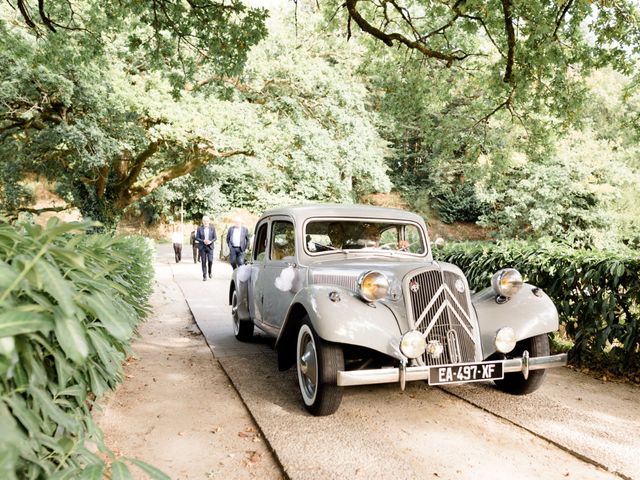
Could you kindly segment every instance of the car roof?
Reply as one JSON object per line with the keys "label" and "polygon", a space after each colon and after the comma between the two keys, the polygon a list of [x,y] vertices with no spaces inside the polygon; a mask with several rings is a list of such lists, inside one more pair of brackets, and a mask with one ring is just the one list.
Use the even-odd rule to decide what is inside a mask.
{"label": "car roof", "polygon": [[298,222],[302,222],[308,218],[325,217],[329,218],[336,217],[358,217],[408,221],[420,223],[424,222],[423,218],[414,213],[398,209],[356,204],[306,204],[272,209],[265,212],[261,217],[261,219],[272,216],[281,215],[285,215],[292,216]]}

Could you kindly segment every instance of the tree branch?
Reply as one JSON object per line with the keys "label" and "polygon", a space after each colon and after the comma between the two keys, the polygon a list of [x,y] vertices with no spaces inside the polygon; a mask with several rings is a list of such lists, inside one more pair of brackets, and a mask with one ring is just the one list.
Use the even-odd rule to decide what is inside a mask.
{"label": "tree branch", "polygon": [[36,25],[31,18],[31,17],[28,10],[28,6],[25,1],[26,0],[18,0],[18,8],[27,25],[31,28],[37,31],[37,27]]}
{"label": "tree branch", "polygon": [[38,0],[38,6],[40,18],[41,18],[45,26],[51,31],[55,33],[57,31],[56,30],[51,20],[46,14],[45,10],[44,9],[44,0]]}
{"label": "tree branch", "polygon": [[22,212],[32,213],[38,215],[42,213],[49,212],[59,212],[63,211],[68,210],[75,207],[69,205],[62,205],[64,206],[52,207],[36,208],[21,207],[17,208],[17,211]]}
{"label": "tree branch", "polygon": [[150,143],[145,150],[138,154],[138,155],[133,161],[133,166],[126,177],[119,186],[120,192],[126,193],[137,180],[146,161],[158,151],[160,146],[160,141],[156,141]]}
{"label": "tree branch", "polygon": [[460,5],[465,2],[459,0],[452,8],[458,17],[479,22],[482,26],[487,36],[501,56],[505,58],[505,55],[497,44],[490,32],[488,27],[486,23],[482,17],[463,13],[460,9]]}
{"label": "tree branch", "polygon": [[361,30],[380,40],[388,46],[393,46],[395,41],[403,44],[409,48],[417,50],[424,55],[428,57],[437,59],[446,62],[447,66],[451,66],[454,61],[462,61],[470,55],[464,54],[447,53],[427,48],[424,44],[419,41],[411,40],[403,35],[398,33],[394,33],[388,34],[370,24],[361,16],[356,7],[359,0],[346,0],[345,4],[349,14],[349,18],[354,20]]}
{"label": "tree branch", "polygon": [[505,31],[507,38],[507,44],[508,48],[506,61],[505,74],[503,80],[506,83],[513,83],[513,68],[515,60],[515,51],[516,41],[515,32],[513,24],[512,0],[502,0],[502,4],[503,8],[505,25]]}
{"label": "tree branch", "polygon": [[204,150],[194,147],[189,154],[185,155],[184,161],[138,185],[132,187],[127,198],[122,197],[118,203],[118,207],[123,208],[139,200],[161,186],[172,180],[191,173],[209,162],[219,159],[239,155],[252,156],[254,152],[246,150],[235,150],[224,152],[220,152],[211,147]]}
{"label": "tree branch", "polygon": [[555,28],[553,34],[553,38],[557,39],[557,33],[568,11],[572,5],[573,4],[573,0],[568,0],[561,12],[556,18],[555,24]]}
{"label": "tree branch", "polygon": [[109,176],[110,166],[107,164],[100,168],[98,172],[98,179],[96,185],[96,195],[98,199],[102,199],[105,193],[108,176]]}
{"label": "tree branch", "polygon": [[516,89],[513,87],[510,92],[506,100],[500,104],[491,111],[476,122],[470,129],[471,130],[475,129],[478,125],[482,123],[487,122],[489,118],[502,109],[505,108],[509,109],[511,112],[511,106]]}

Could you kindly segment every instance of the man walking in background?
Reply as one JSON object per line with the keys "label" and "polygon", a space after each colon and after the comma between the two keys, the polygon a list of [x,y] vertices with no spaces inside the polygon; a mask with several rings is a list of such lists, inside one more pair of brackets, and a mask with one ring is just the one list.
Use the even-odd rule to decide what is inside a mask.
{"label": "man walking in background", "polygon": [[179,263],[181,260],[183,237],[182,230],[178,227],[174,227],[174,230],[172,234],[172,241],[176,263]]}
{"label": "man walking in background", "polygon": [[199,244],[196,240],[197,228],[199,228],[195,225],[194,224],[194,229],[190,234],[190,244],[192,247],[193,258],[194,264],[200,260]]}
{"label": "man walking in background", "polygon": [[204,216],[202,220],[202,225],[197,230],[196,235],[196,239],[200,253],[203,277],[203,281],[206,281],[207,273],[209,278],[211,277],[214,243],[216,241],[217,237],[215,229],[211,224],[209,216]]}
{"label": "man walking in background", "polygon": [[231,264],[234,270],[240,265],[244,265],[244,258],[245,252],[249,243],[249,233],[247,228],[243,226],[241,217],[235,217],[235,224],[229,228],[226,238],[226,242],[229,248],[230,255],[229,258]]}

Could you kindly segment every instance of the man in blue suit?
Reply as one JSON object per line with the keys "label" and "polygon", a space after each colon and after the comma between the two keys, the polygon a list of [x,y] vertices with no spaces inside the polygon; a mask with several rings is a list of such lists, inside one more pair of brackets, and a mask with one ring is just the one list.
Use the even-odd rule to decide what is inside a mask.
{"label": "man in blue suit", "polygon": [[229,260],[234,270],[239,266],[244,264],[244,258],[245,252],[249,243],[249,233],[247,228],[242,223],[242,219],[239,217],[235,217],[235,225],[229,228],[226,238],[226,242],[229,248],[230,255]]}
{"label": "man in blue suit", "polygon": [[209,278],[211,278],[214,244],[217,238],[215,228],[211,224],[209,216],[204,216],[202,220],[202,225],[198,227],[195,241],[197,242],[200,253],[203,277],[203,281],[206,281],[207,273]]}

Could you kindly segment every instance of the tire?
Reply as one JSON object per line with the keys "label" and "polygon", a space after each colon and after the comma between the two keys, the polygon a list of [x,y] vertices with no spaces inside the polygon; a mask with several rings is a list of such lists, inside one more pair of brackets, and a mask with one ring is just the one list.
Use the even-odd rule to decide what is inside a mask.
{"label": "tire", "polygon": [[241,341],[246,342],[251,340],[253,336],[254,325],[251,320],[243,320],[239,319],[237,311],[238,307],[237,291],[233,290],[231,305],[232,307],[232,312],[233,326],[234,334],[237,340]]}
{"label": "tire", "polygon": [[[537,390],[542,384],[546,373],[545,369],[530,371],[526,380],[521,372],[506,373],[503,380],[495,380],[495,384],[499,390],[515,395],[523,395],[531,393]],[[517,343],[513,351],[508,354],[506,358],[517,358],[521,357],[524,351],[528,350],[530,358],[544,356],[548,356],[550,353],[549,342],[547,334],[542,334],[521,341]]]}
{"label": "tire", "polygon": [[342,348],[337,345],[326,342],[319,337],[312,328],[309,319],[306,315],[298,332],[296,350],[296,365],[300,391],[306,409],[315,416],[325,416],[335,413],[339,407],[342,399],[343,389],[337,385],[337,372],[344,369],[344,360]]}

